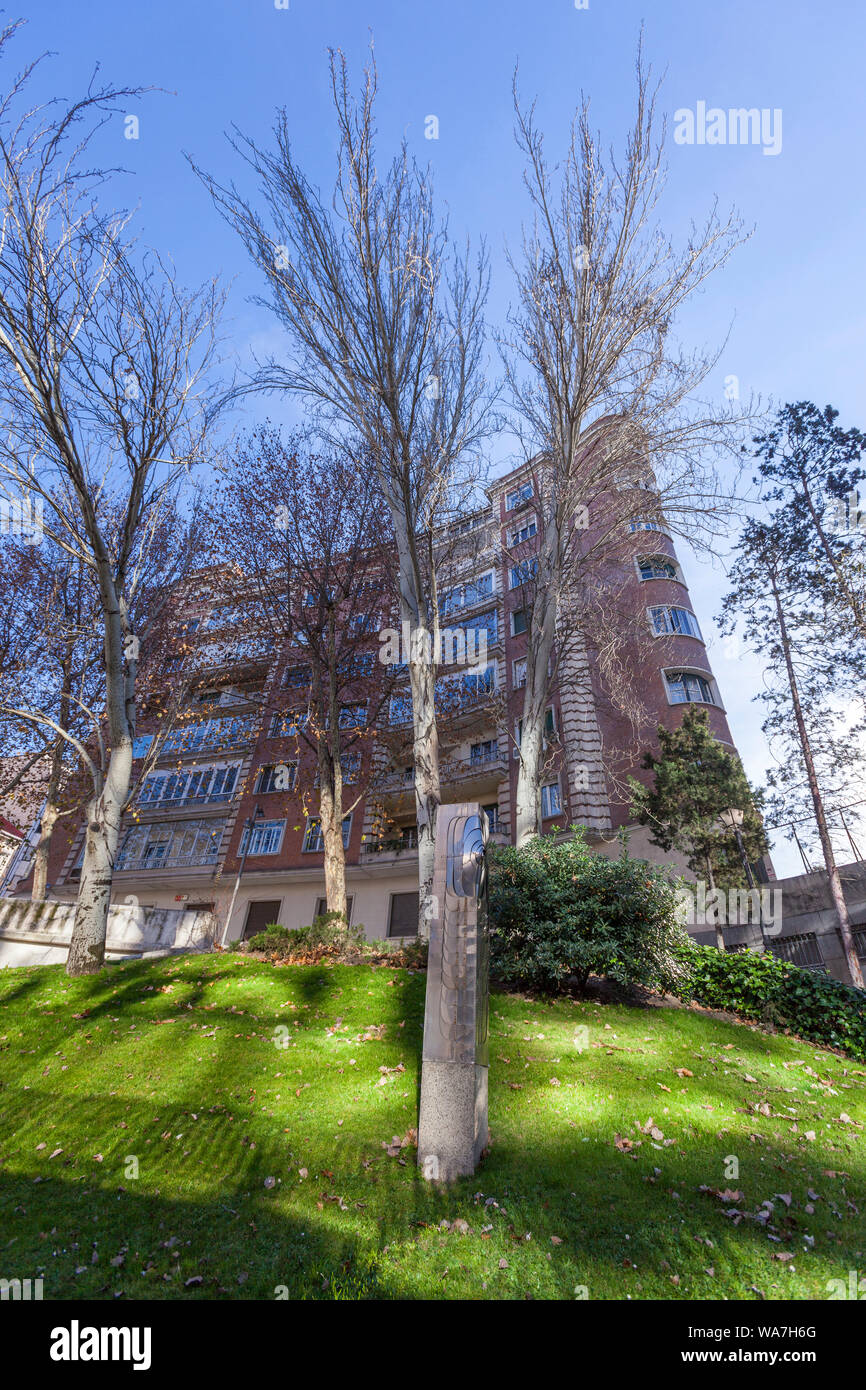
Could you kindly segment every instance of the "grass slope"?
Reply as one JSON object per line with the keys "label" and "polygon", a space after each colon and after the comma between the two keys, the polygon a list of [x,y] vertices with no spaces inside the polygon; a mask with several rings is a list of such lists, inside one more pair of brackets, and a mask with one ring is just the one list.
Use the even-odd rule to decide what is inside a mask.
{"label": "grass slope", "polygon": [[[388,967],[283,967],[220,954],[114,966],[95,979],[69,982],[59,966],[0,973],[0,1276],[43,1277],[45,1298],[272,1298],[278,1296],[317,1298],[574,1298],[582,1286],[590,1299],[827,1298],[826,1282],[866,1269],[863,1199],[866,1072],[856,1064],[810,1045],[691,1011],[540,1002],[497,993],[491,999],[491,1150],[473,1179],[441,1191],[420,1180],[412,1146],[391,1154],[383,1145],[415,1126],[425,976]],[[767,1199],[775,1204],[767,1225],[725,1211],[756,1212]],[[699,1187],[742,1193],[736,1204]],[[739,1176],[725,1176],[730,1155],[739,1161]],[[469,1232],[439,1226],[466,1221]]]}

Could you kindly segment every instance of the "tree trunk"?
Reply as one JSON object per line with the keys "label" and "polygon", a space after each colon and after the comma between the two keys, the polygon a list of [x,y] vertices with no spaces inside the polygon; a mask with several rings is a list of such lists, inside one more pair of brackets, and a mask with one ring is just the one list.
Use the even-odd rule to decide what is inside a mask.
{"label": "tree trunk", "polygon": [[33,902],[45,901],[47,894],[48,871],[50,850],[53,832],[58,816],[58,807],[49,800],[45,805],[40,822],[40,834],[34,856],[31,898]]}
{"label": "tree trunk", "polygon": [[[715,919],[715,929],[717,949],[724,954],[726,949],[723,926],[719,917],[718,905],[716,903],[714,910],[716,914]],[[708,886],[710,894],[715,895],[716,889],[710,858],[706,856],[706,865],[708,880]]]}
{"label": "tree trunk", "polygon": [[103,966],[114,866],[119,838],[122,812],[129,790],[132,766],[132,740],[126,737],[111,753],[106,780],[101,793],[89,803],[84,855],[71,940],[65,973],[75,976],[97,973]]}
{"label": "tree trunk", "polygon": [[541,789],[544,767],[544,749],[545,717],[549,686],[548,673],[553,644],[556,615],[556,605],[551,596],[555,589],[552,582],[537,594],[533,608],[533,629],[530,633],[526,661],[526,675],[514,817],[515,842],[518,847],[540,833],[542,824],[541,809]]}
{"label": "tree trunk", "polygon": [[543,753],[544,712],[534,707],[527,711],[529,700],[525,700],[519,751],[519,761],[515,800],[515,844],[520,847],[541,832],[541,784]]}
{"label": "tree trunk", "polygon": [[[53,743],[45,805],[40,822],[40,836],[34,857],[33,878],[31,900],[35,902],[45,901],[47,893],[47,883],[50,849],[53,833],[59,814],[58,800],[63,776],[64,741],[60,736]],[[72,650],[67,646],[62,669],[63,683],[59,715],[61,728],[68,728],[70,713],[70,700],[69,693]]]}
{"label": "tree trunk", "polygon": [[833,903],[837,918],[844,952],[852,983],[859,989],[864,989],[864,980],[851,930],[850,921],[829,832],[800,698],[799,689],[791,655],[789,635],[775,577],[771,570],[770,578],[793,708],[811,796]]}
{"label": "tree trunk", "polygon": [[413,625],[410,629],[410,651],[409,670],[413,712],[413,747],[418,847],[419,907],[418,937],[428,941],[434,910],[432,891],[434,864],[436,825],[441,798],[438,739],[435,704],[435,672],[426,631]]}
{"label": "tree trunk", "polygon": [[330,761],[322,743],[320,747],[320,814],[324,851],[325,894],[327,910],[339,912],[347,921],[347,904],[345,870],[345,852],[342,835],[342,788],[339,768],[331,770]]}

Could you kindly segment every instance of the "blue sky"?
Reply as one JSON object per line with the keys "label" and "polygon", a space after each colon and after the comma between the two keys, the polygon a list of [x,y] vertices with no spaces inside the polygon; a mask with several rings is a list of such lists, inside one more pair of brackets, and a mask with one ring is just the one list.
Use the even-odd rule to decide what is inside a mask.
{"label": "blue sky", "polygon": [[[830,0],[818,7],[803,0],[730,0],[725,4],[593,0],[582,10],[571,0],[288,0],[288,9],[267,0],[154,0],[140,5],[107,0],[44,0],[17,10],[29,23],[17,43],[18,61],[43,49],[56,54],[39,75],[40,92],[74,96],[84,88],[97,61],[107,82],[163,88],[131,108],[139,117],[139,139],[125,140],[120,118],[103,133],[103,154],[131,171],[118,181],[116,201],[138,207],[136,226],[142,239],[171,255],[188,284],[219,274],[233,281],[226,331],[240,356],[277,341],[266,315],[246,302],[258,282],[183,159],[184,150],[221,179],[237,170],[222,133],[232,124],[266,141],[276,106],[284,106],[312,181],[328,186],[334,168],[334,142],[328,102],[326,48],[339,45],[359,72],[372,31],[380,73],[379,144],[385,152],[405,133],[414,152],[433,168],[438,196],[448,206],[454,230],[488,238],[493,270],[490,319],[503,321],[511,292],[502,247],[517,241],[526,208],[512,135],[511,75],[518,60],[522,92],[535,96],[551,156],[562,146],[581,90],[590,95],[596,124],[613,143],[621,142],[632,110],[634,49],[644,20],[646,56],[664,81],[659,103],[672,129],[675,110],[707,106],[782,109],[782,146],[777,156],[750,145],[668,145],[669,181],[663,216],[673,236],[703,215],[716,196],[723,211],[734,204],[755,234],[682,316],[680,334],[690,344],[714,346],[731,332],[711,388],[722,394],[726,375],[736,375],[743,395],[752,390],[779,402],[806,398],[838,406],[843,424],[866,426],[863,365],[866,216],[861,174],[866,125],[861,58],[866,48],[866,7]],[[742,650],[731,655],[714,635],[712,619],[725,585],[720,565],[683,557],[735,737],[752,780],[760,781],[768,759],[751,697],[760,685],[761,663]],[[797,872],[797,852],[779,842],[774,849],[778,872]],[[426,116],[438,116],[439,139],[424,139]],[[281,414],[271,403],[258,413]]]}

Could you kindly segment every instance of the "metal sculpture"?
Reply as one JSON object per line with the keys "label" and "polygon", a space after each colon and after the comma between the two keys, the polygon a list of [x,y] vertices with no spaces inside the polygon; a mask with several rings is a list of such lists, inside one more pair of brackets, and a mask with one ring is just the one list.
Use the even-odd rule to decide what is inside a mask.
{"label": "metal sculpture", "polygon": [[487,908],[486,817],[477,803],[441,807],[438,814],[433,883],[434,908],[429,946],[419,1127],[419,1163],[426,1178],[444,1180],[472,1173],[488,1140],[487,1111],[489,942]]}

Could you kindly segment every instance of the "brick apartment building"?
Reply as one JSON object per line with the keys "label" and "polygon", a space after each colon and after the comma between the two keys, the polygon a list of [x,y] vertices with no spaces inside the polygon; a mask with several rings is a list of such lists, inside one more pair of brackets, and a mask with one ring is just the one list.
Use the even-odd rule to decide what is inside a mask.
{"label": "brick apartment building", "polygon": [[[301,655],[244,639],[232,647],[229,614],[209,604],[206,581],[189,610],[187,632],[195,631],[195,660],[207,679],[201,710],[166,736],[155,768],[146,776],[121,838],[114,874],[114,901],[138,900],[142,907],[213,907],[227,942],[277,921],[288,927],[307,923],[324,905],[323,852],[315,808],[315,758],[296,738],[308,679]],[[617,832],[630,823],[622,777],[635,771],[659,724],[674,728],[689,702],[708,708],[714,734],[732,745],[721,699],[672,540],[658,520],[624,522],[614,585],[625,612],[642,614],[647,641],[634,651],[647,718],[639,734],[621,712],[590,653],[572,646],[560,664],[547,715],[547,764],[542,804],[545,831],[582,823],[598,852],[618,854]],[[534,473],[526,466],[496,480],[486,493],[490,504],[450,527],[467,535],[467,570],[445,595],[443,620],[487,634],[485,670],[457,677],[458,698],[440,732],[443,801],[476,800],[485,808],[493,841],[510,841],[527,642],[516,553],[531,557],[537,522],[532,504]],[[417,926],[417,861],[410,708],[407,686],[383,707],[376,733],[349,762],[345,778],[370,787],[343,825],[351,916],[373,938],[409,936]],[[52,898],[75,897],[85,836],[82,826],[66,840],[57,834],[49,874]],[[643,828],[631,829],[630,852],[656,861],[665,857],[650,845]],[[395,622],[390,595],[382,594],[381,628]],[[291,788],[276,790],[274,768],[289,769]],[[362,704],[345,706],[347,723],[367,719]],[[136,752],[142,757],[151,741],[144,718]],[[376,654],[380,638],[371,629],[370,652]]]}

